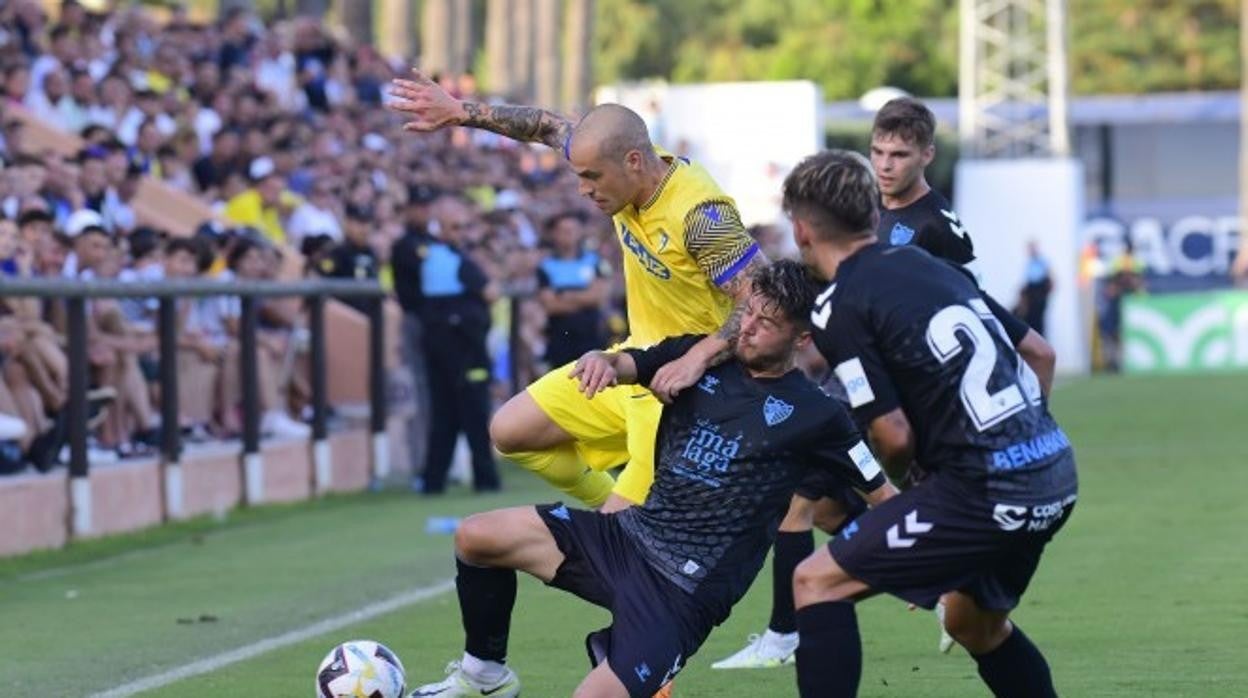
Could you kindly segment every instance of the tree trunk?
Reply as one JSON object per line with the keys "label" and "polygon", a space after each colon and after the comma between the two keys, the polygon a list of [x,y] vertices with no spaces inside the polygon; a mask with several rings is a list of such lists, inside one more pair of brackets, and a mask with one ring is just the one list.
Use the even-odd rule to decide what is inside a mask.
{"label": "tree trunk", "polygon": [[381,0],[380,9],[383,18],[382,31],[378,41],[381,54],[390,57],[401,57],[405,60],[410,59],[412,50],[412,35],[414,28],[414,13],[413,0]]}
{"label": "tree trunk", "polygon": [[533,102],[534,70],[534,0],[513,0],[512,27],[511,64],[513,91],[518,101],[528,103]]}
{"label": "tree trunk", "polygon": [[335,14],[353,41],[359,44],[373,44],[373,23],[372,0],[335,0]]}
{"label": "tree trunk", "polygon": [[564,63],[562,101],[564,112],[583,111],[591,102],[591,91],[593,86],[592,67],[592,45],[595,5],[594,0],[568,0],[563,59]]}
{"label": "tree trunk", "polygon": [[456,73],[464,73],[469,71],[472,67],[475,48],[473,41],[473,17],[471,0],[453,0],[451,28],[452,39],[451,52],[451,70]]}
{"label": "tree trunk", "polygon": [[219,16],[224,17],[227,12],[235,8],[242,8],[254,13],[256,9],[254,0],[219,0],[218,5],[218,12]]}
{"label": "tree trunk", "polygon": [[488,0],[486,20],[486,74],[484,78],[489,91],[499,95],[509,96],[513,88],[513,71],[511,63],[512,39],[512,0]]}
{"label": "tree trunk", "polygon": [[323,17],[328,10],[330,4],[329,0],[295,0],[295,14],[298,16]]}
{"label": "tree trunk", "polygon": [[560,103],[560,38],[562,25],[561,20],[561,0],[536,0],[534,16],[534,67],[536,104],[548,108],[557,108]]}
{"label": "tree trunk", "polygon": [[450,28],[452,20],[451,7],[451,0],[424,0],[421,27],[421,53],[420,68],[428,76],[448,70],[451,64],[451,37]]}

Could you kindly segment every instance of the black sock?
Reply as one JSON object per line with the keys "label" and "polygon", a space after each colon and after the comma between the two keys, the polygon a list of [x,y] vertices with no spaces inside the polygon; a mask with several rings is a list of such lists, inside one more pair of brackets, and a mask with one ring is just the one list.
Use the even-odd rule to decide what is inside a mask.
{"label": "black sock", "polygon": [[999,647],[985,654],[974,656],[980,676],[996,696],[1006,698],[1055,698],[1056,694],[1047,662],[1039,650],[1015,624],[1011,633]]}
{"label": "black sock", "polygon": [[511,616],[516,596],[517,580],[515,570],[472,566],[457,559],[456,587],[460,603],[462,621],[466,636],[465,651],[478,659],[501,662],[506,658]]}
{"label": "black sock", "polygon": [[796,656],[799,693],[804,698],[839,698],[856,696],[862,671],[862,649],[854,605],[846,601],[817,603],[798,610],[796,615],[800,638]]}
{"label": "black sock", "polygon": [[793,589],[793,575],[797,565],[814,551],[814,541],[813,530],[798,532],[780,531],[775,539],[773,562],[773,599],[771,617],[768,628],[777,633],[794,633],[797,629],[797,622],[794,608]]}

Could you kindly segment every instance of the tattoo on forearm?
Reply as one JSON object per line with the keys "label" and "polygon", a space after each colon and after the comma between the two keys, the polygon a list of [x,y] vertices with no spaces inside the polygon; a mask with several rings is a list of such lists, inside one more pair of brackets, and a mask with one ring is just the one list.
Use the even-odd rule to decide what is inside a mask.
{"label": "tattoo on forearm", "polygon": [[719,365],[732,356],[733,348],[736,344],[745,308],[743,303],[737,303],[732,312],[715,335],[726,344],[710,358],[710,366]]}
{"label": "tattoo on forearm", "polygon": [[488,130],[521,141],[542,143],[554,149],[562,149],[572,128],[572,123],[557,114],[535,107],[505,105],[493,106],[476,102],[464,102],[463,107],[468,116],[463,125]]}
{"label": "tattoo on forearm", "polygon": [[767,266],[769,262],[765,255],[760,251],[753,256],[744,268],[740,270],[730,279],[721,286],[721,290],[740,305],[747,297],[752,287],[752,276],[760,268]]}

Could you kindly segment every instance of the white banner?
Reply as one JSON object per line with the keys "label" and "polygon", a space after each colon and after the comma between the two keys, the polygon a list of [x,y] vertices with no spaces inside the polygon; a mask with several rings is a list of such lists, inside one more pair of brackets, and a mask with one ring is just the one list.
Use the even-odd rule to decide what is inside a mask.
{"label": "white banner", "polygon": [[1082,163],[1073,159],[962,160],[957,165],[956,209],[972,238],[985,290],[1008,308],[1013,305],[1023,284],[1028,242],[1035,240],[1042,256],[1048,260],[1054,288],[1048,307],[1046,337],[1056,350],[1058,371],[1065,373],[1085,373],[1089,367],[1087,332],[1080,311],[1077,283],[1079,233],[1084,214]]}

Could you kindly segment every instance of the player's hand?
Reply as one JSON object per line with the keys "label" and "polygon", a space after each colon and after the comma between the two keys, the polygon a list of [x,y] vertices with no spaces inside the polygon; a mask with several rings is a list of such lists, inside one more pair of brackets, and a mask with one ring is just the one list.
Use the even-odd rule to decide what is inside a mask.
{"label": "player's hand", "polygon": [[392,80],[389,94],[394,98],[386,107],[391,110],[405,115],[411,119],[402,127],[404,131],[428,132],[460,123],[465,116],[461,102],[450,95],[439,85],[414,68],[411,79],[396,78]]}
{"label": "player's hand", "polygon": [[603,351],[590,351],[578,359],[568,377],[578,378],[580,383],[579,388],[587,397],[591,398],[599,392],[617,384],[617,373],[615,367]]}
{"label": "player's hand", "polygon": [[649,387],[652,393],[663,403],[670,404],[680,392],[698,382],[707,369],[707,363],[690,351],[679,359],[670,362],[661,367],[651,381]]}

